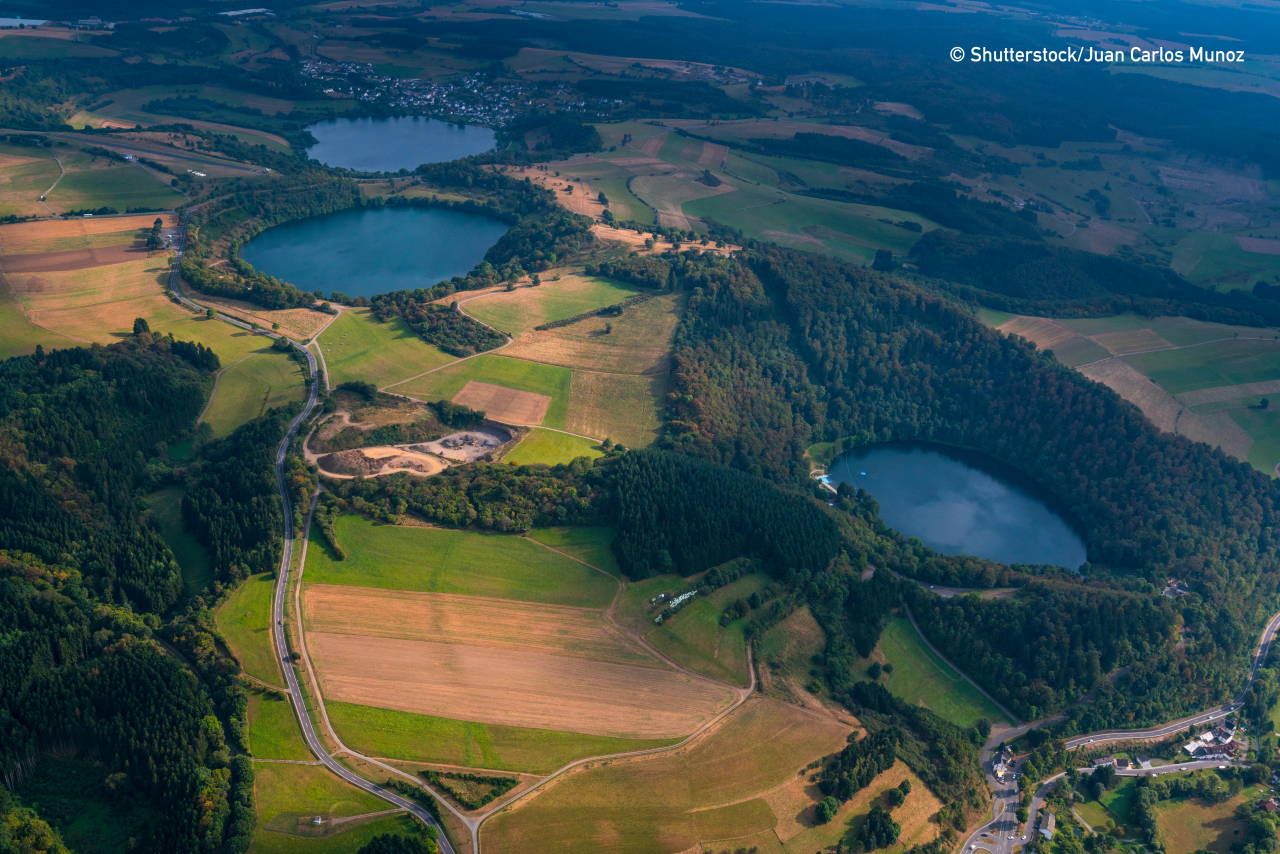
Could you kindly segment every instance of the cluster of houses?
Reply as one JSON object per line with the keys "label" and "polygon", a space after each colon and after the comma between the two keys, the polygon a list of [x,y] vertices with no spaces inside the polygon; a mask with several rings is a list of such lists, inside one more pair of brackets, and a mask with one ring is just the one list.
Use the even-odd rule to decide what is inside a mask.
{"label": "cluster of houses", "polygon": [[1185,745],[1183,749],[1196,759],[1211,760],[1238,759],[1245,751],[1245,746],[1234,740],[1235,730],[1235,723],[1228,718],[1211,730],[1203,733]]}
{"label": "cluster of houses", "polygon": [[992,772],[998,782],[1002,783],[1016,779],[1013,764],[1014,754],[1010,747],[1004,746],[994,755]]}

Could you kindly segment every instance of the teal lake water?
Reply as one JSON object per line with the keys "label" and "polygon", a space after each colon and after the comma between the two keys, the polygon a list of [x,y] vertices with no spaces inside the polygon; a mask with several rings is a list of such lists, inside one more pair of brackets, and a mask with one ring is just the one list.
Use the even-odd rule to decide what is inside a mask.
{"label": "teal lake water", "polygon": [[1087,560],[1086,544],[1051,495],[1018,473],[985,456],[945,446],[924,443],[902,442],[876,445],[852,451],[836,460],[829,471],[833,484],[844,481],[871,494],[880,503],[880,515],[887,524],[906,535],[916,537],[936,551],[950,555],[971,555],[1005,563],[1048,564],[1076,569]]}
{"label": "teal lake water", "polygon": [[418,116],[384,118],[343,118],[324,121],[306,127],[319,143],[307,149],[307,156],[329,166],[371,172],[381,171],[394,172],[403,168],[411,170],[424,163],[446,162],[492,150],[496,146],[493,129],[476,125],[460,126],[441,120]]}
{"label": "teal lake water", "polygon": [[387,207],[351,210],[288,222],[268,229],[241,247],[240,256],[260,271],[290,283],[305,291],[341,292],[351,296],[371,296],[404,289],[425,288],[470,271],[509,228],[504,222],[483,216],[446,209]]}

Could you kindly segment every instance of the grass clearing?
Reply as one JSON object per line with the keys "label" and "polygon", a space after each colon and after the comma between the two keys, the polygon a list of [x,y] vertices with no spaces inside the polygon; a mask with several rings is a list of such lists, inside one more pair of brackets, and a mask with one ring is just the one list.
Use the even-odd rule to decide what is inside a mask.
{"label": "grass clearing", "polygon": [[464,311],[484,323],[504,331],[510,335],[531,331],[539,325],[560,320],[624,301],[639,292],[637,288],[593,276],[565,274],[556,281],[548,281],[537,287],[522,287],[513,292],[499,292],[466,300]]}
{"label": "grass clearing", "polygon": [[830,719],[812,715],[770,698],[752,697],[711,733],[684,751],[640,759],[603,763],[563,778],[542,793],[487,821],[482,831],[482,846],[491,850],[536,851],[588,850],[602,852],[683,851],[697,844],[769,831],[781,818],[757,797],[795,777],[804,764],[841,748],[850,729]]}
{"label": "grass clearing", "polygon": [[670,745],[679,739],[621,739],[541,729],[479,723],[330,701],[326,707],[335,729],[346,744],[366,755],[412,761],[505,771],[545,774],[580,758]]}
{"label": "grass clearing", "polygon": [[1206,850],[1220,854],[1226,854],[1234,844],[1243,842],[1249,823],[1235,816],[1236,808],[1250,799],[1256,790],[1249,788],[1221,803],[1213,804],[1200,799],[1182,798],[1162,802],[1157,805],[1157,827],[1160,840],[1168,854],[1191,854],[1196,851]]}
{"label": "grass clearing", "polygon": [[610,604],[617,588],[614,581],[588,567],[517,536],[378,524],[349,513],[336,520],[337,535],[348,555],[345,561],[333,561],[328,547],[313,528],[306,569],[306,582],[321,584],[336,584],[416,591],[463,594],[602,609]]}
{"label": "grass clearing", "polygon": [[583,456],[593,459],[603,456],[603,452],[594,441],[569,434],[535,428],[526,435],[524,439],[503,458],[504,462],[520,465],[538,464],[553,465],[571,462],[575,458]]}
{"label": "grass clearing", "polygon": [[314,759],[305,742],[291,702],[285,697],[276,693],[256,688],[249,693],[248,722],[251,753],[256,759],[274,759],[310,761]]}
{"label": "grass clearing", "polygon": [[552,527],[533,529],[528,536],[532,539],[570,555],[610,574],[620,578],[622,573],[610,546],[616,531],[611,527]]}
{"label": "grass clearing", "polygon": [[821,681],[814,678],[809,672],[814,666],[813,657],[825,650],[826,634],[805,605],[768,630],[760,640],[758,651],[760,680],[764,693],[800,705],[809,705],[808,697],[822,694],[825,689]]}
{"label": "grass clearing", "polygon": [[569,400],[571,371],[565,368],[494,355],[483,355],[453,364],[427,375],[395,386],[388,390],[430,401],[454,398],[470,381],[480,382],[548,396],[552,399],[543,422],[544,426],[562,430],[566,428],[566,417]]}
{"label": "grass clearing", "polygon": [[46,203],[56,211],[63,212],[74,209],[112,207],[122,212],[129,208],[146,208],[169,210],[186,203],[186,197],[162,182],[140,166],[128,165],[106,167],[66,173],[47,197]]}
{"label": "grass clearing", "polygon": [[263,414],[269,409],[302,400],[305,395],[302,368],[286,355],[268,348],[240,363],[227,368],[222,372],[214,398],[203,419],[213,428],[215,437],[224,437],[243,424]]}
{"label": "grass clearing", "polygon": [[[972,727],[981,716],[995,722],[1005,717],[995,706],[927,647],[906,617],[898,617],[887,625],[871,659],[894,665],[893,672],[880,678],[890,691],[908,702],[925,706],[949,722],[965,728]],[[868,662],[860,661],[859,666],[865,666]]]}
{"label": "grass clearing", "polygon": [[676,616],[651,629],[645,636],[648,641],[678,664],[709,677],[744,687],[750,683],[744,631],[748,618],[740,618],[723,627],[719,626],[719,618],[725,607],[736,599],[746,598],[765,587],[770,579],[761,572],[738,580],[684,606]]}
{"label": "grass clearing", "polygon": [[406,814],[398,814],[340,825],[338,832],[319,838],[306,837],[267,829],[260,823],[250,850],[254,854],[350,854],[357,851],[377,836],[389,834],[416,838],[420,825]]}
{"label": "grass clearing", "polygon": [[217,612],[215,619],[216,624],[243,670],[250,675],[269,684],[280,685],[283,678],[278,667],[270,636],[270,611],[274,592],[275,580],[269,572],[251,576],[230,596]]}
{"label": "grass clearing", "polygon": [[567,423],[571,431],[586,435],[607,438],[631,448],[645,448],[657,438],[662,420],[668,375],[645,376],[579,371],[574,371],[571,381],[570,400]]}
{"label": "grass clearing", "polygon": [[255,763],[255,791],[260,834],[264,825],[281,813],[297,813],[335,817],[353,816],[390,808],[388,803],[345,782],[324,767],[290,764]]}
{"label": "grass clearing", "polygon": [[1126,780],[1116,787],[1105,792],[1101,800],[1102,805],[1110,812],[1117,824],[1123,825],[1128,824],[1131,818],[1131,809],[1137,794],[1136,783],[1132,780]]}
{"label": "grass clearing", "polygon": [[215,579],[211,556],[200,542],[182,527],[181,502],[184,491],[183,487],[174,485],[150,494],[147,499],[161,536],[174,554],[181,568],[184,585],[184,596],[194,596],[206,590]]}
{"label": "grass clearing", "polygon": [[382,387],[455,361],[454,357],[425,342],[397,316],[385,324],[376,320],[369,309],[358,308],[345,310],[318,338],[330,376],[329,383],[335,387],[346,381],[364,381]]}
{"label": "grass clearing", "polygon": [[[0,216],[49,216],[49,210],[39,203],[38,199],[53,185],[60,175],[58,164],[45,149],[32,147],[0,146]],[[8,40],[0,39],[0,47]]]}

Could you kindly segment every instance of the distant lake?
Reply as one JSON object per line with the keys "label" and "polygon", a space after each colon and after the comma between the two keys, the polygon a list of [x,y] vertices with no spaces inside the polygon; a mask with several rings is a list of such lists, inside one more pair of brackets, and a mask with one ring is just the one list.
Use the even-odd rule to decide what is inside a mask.
{"label": "distant lake", "polygon": [[1004,563],[1049,564],[1075,569],[1087,560],[1086,545],[1052,496],[1020,474],[983,455],[932,443],[901,442],[868,446],[839,457],[829,470],[833,485],[843,481],[867,491],[879,502],[881,519],[906,536],[914,536],[938,552],[950,555],[971,555]]}
{"label": "distant lake", "polygon": [[371,296],[404,289],[425,288],[470,271],[509,228],[505,223],[484,216],[445,209],[387,207],[356,209],[292,221],[268,229],[241,247],[239,255],[260,271],[290,283],[305,291],[341,292],[353,296]]}
{"label": "distant lake", "polygon": [[446,162],[492,150],[496,146],[493,129],[476,125],[459,126],[445,121],[419,116],[384,118],[338,118],[306,127],[319,143],[307,149],[307,155],[329,166],[369,172],[411,170],[424,163]]}

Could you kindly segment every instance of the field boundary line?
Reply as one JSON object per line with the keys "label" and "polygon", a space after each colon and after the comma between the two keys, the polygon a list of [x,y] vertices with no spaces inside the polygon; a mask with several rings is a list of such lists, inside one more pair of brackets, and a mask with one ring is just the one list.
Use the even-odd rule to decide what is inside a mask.
{"label": "field boundary line", "polygon": [[[1231,341],[1249,341],[1272,342],[1280,347],[1280,339],[1275,338],[1269,339],[1259,336],[1234,336],[1229,338],[1222,338],[1185,345],[1176,345],[1171,348],[1167,347],[1114,355],[1087,363],[1076,366],[1074,370],[1118,358],[1123,358],[1128,356],[1148,354],[1158,352],[1170,352],[1176,350],[1187,349],[1210,344]],[[1094,340],[1088,336],[1083,336],[1092,341]]]}

